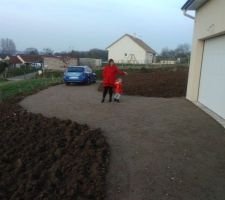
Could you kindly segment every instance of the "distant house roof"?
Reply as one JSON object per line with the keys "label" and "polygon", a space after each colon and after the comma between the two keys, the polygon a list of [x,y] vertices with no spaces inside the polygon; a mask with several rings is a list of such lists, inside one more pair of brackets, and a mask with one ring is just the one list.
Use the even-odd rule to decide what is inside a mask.
{"label": "distant house roof", "polygon": [[42,62],[42,57],[38,55],[19,55],[24,61],[25,63],[29,63]]}
{"label": "distant house roof", "polygon": [[105,49],[108,49],[124,37],[127,36],[130,38],[137,44],[147,52],[151,52],[150,53],[156,54],[156,50],[155,52],[153,49],[140,39],[135,37],[128,34],[126,34],[124,35],[110,45]]}
{"label": "distant house roof", "polygon": [[188,0],[182,7],[181,9],[184,10],[196,10],[200,8],[202,6],[208,1],[210,0]]}
{"label": "distant house roof", "polygon": [[10,59],[9,60],[11,64],[23,64],[23,62],[16,56],[10,56]]}

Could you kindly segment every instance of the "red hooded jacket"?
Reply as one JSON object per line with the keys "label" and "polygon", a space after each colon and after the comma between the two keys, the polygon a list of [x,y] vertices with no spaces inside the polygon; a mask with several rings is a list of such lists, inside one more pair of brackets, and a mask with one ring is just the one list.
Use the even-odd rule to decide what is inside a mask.
{"label": "red hooded jacket", "polygon": [[117,93],[122,94],[123,90],[122,89],[122,83],[118,81],[116,81],[114,85],[114,92]]}
{"label": "red hooded jacket", "polygon": [[115,65],[109,66],[111,65],[106,65],[103,69],[103,83],[104,87],[109,86],[113,87],[116,79],[116,76],[117,74],[121,75],[125,75],[125,73],[123,71],[119,70],[117,66]]}

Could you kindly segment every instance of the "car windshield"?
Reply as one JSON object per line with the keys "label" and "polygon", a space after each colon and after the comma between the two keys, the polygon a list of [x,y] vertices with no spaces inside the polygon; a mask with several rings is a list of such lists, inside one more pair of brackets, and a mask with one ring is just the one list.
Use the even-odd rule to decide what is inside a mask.
{"label": "car windshield", "polygon": [[84,68],[82,67],[68,67],[67,72],[83,72],[84,70]]}

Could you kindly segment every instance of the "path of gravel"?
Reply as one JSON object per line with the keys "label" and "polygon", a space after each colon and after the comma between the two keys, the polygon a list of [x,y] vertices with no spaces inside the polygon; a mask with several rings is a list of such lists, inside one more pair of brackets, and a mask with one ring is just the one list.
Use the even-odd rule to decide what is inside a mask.
{"label": "path of gravel", "polygon": [[110,169],[107,178],[107,200],[155,200],[159,199],[166,200],[202,200],[225,199],[225,130],[205,113],[183,98],[153,98],[133,96],[123,96],[121,104],[115,103],[100,103],[101,97],[101,93],[97,92],[97,85],[85,86],[70,86],[58,85],[42,91],[26,98],[20,104],[28,110],[35,113],[40,113],[51,117],[55,116],[64,119],[71,119],[79,123],[86,123],[93,128],[101,127],[111,147],[111,158]]}

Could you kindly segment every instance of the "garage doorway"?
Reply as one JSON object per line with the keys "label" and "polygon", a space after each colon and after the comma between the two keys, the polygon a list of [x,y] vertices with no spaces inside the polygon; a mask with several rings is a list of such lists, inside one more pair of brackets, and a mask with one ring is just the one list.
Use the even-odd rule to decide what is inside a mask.
{"label": "garage doorway", "polygon": [[225,35],[222,36],[213,38],[205,41],[202,65],[200,83],[199,94],[198,101],[205,106],[217,114],[224,119],[225,119]]}

